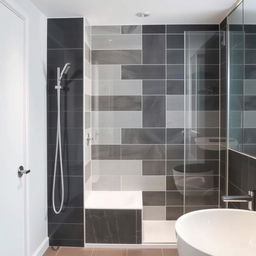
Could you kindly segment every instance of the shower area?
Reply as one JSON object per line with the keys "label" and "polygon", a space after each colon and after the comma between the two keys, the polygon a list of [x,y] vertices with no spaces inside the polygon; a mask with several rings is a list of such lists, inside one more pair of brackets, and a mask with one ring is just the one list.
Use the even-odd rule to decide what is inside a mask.
{"label": "shower area", "polygon": [[[89,26],[85,19],[48,19],[48,26],[48,190],[49,206],[48,211],[50,244],[54,246],[107,246],[111,244],[151,246],[162,244],[173,246],[176,242],[174,226],[177,219],[185,213],[200,209],[219,208],[220,188],[220,152],[225,149],[225,140],[220,137],[220,49],[221,39],[218,25],[139,25]],[[56,135],[56,108],[55,71],[57,67],[63,67],[66,63],[71,63],[70,69],[63,82],[67,85],[61,92],[61,125],[63,141],[64,205],[62,212],[56,216],[52,208],[52,189]],[[60,170],[57,170],[55,192],[56,207],[59,208],[62,196]]]}

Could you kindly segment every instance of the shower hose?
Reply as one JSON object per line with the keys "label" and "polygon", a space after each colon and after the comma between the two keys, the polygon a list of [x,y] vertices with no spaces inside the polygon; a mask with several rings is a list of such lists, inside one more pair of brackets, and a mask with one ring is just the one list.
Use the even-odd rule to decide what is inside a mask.
{"label": "shower hose", "polygon": [[[57,122],[56,141],[55,159],[54,166],[53,186],[52,189],[52,204],[55,214],[59,214],[62,211],[64,202],[64,186],[63,167],[62,151],[61,132],[61,126],[60,107],[60,92],[61,88],[60,84],[56,86],[57,92]],[[58,161],[58,152],[59,154],[60,171],[61,187],[61,200],[60,205],[58,211],[55,204],[55,194],[56,184],[56,180]]]}

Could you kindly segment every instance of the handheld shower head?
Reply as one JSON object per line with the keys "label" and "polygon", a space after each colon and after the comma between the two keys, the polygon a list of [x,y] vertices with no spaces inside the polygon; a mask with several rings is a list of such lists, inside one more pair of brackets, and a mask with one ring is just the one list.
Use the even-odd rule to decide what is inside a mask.
{"label": "handheld shower head", "polygon": [[62,79],[63,75],[66,75],[69,71],[71,67],[71,64],[70,63],[66,63],[61,72],[60,77],[60,81]]}

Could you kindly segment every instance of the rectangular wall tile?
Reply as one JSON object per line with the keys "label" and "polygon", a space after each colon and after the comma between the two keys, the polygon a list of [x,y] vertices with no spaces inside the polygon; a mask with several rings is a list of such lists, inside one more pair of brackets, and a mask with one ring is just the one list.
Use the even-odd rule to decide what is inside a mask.
{"label": "rectangular wall tile", "polygon": [[184,79],[184,65],[167,65],[167,78],[170,79]]}
{"label": "rectangular wall tile", "polygon": [[141,128],[142,126],[142,112],[138,111],[93,111],[92,114],[92,125],[93,127],[108,128]]}
{"label": "rectangular wall tile", "polygon": [[95,127],[92,132],[93,139],[92,143],[95,145],[97,144],[101,145],[108,144],[106,145],[115,144],[121,144],[121,130],[118,128],[97,128]]}
{"label": "rectangular wall tile", "polygon": [[144,206],[143,209],[143,220],[166,220],[166,215],[165,210],[166,212],[166,207],[160,206]]}
{"label": "rectangular wall tile", "polygon": [[122,145],[121,148],[121,159],[141,160],[154,159],[164,159],[165,157],[165,146],[163,145]]}
{"label": "rectangular wall tile", "polygon": [[141,51],[139,50],[95,50],[93,51],[92,52],[92,64],[98,64],[96,65],[105,64],[141,64]]}
{"label": "rectangular wall tile", "polygon": [[202,32],[209,31],[218,31],[219,29],[218,25],[212,24],[187,24],[185,25],[167,25],[167,33],[182,33],[182,34],[186,31],[204,31]]}
{"label": "rectangular wall tile", "polygon": [[165,144],[165,130],[163,129],[122,129],[122,144]]}
{"label": "rectangular wall tile", "polygon": [[164,25],[143,25],[143,34],[164,34],[166,31],[166,26]]}
{"label": "rectangular wall tile", "polygon": [[121,32],[121,27],[119,26],[92,26],[92,35],[100,35],[98,34],[102,35],[115,34],[120,34]]}
{"label": "rectangular wall tile", "polygon": [[143,175],[165,175],[166,173],[166,165],[165,161],[157,161],[152,160],[148,161],[143,161]]}
{"label": "rectangular wall tile", "polygon": [[92,78],[95,80],[116,80],[116,79],[120,80],[121,76],[121,70],[119,65],[92,65]]}
{"label": "rectangular wall tile", "polygon": [[167,111],[183,111],[184,109],[184,96],[175,95],[173,96],[167,96]]}
{"label": "rectangular wall tile", "polygon": [[126,96],[124,95],[131,96],[135,95],[139,96],[142,95],[142,81],[140,80],[94,80],[93,83],[92,88],[93,86],[92,94],[95,96]]}
{"label": "rectangular wall tile", "polygon": [[141,97],[139,96],[92,96],[92,111],[140,111],[142,110],[141,101]]}
{"label": "rectangular wall tile", "polygon": [[92,160],[103,159],[101,160],[114,159],[120,159],[120,146],[118,145],[92,145],[92,149],[91,147],[92,153],[91,151],[92,156]]}
{"label": "rectangular wall tile", "polygon": [[184,64],[184,50],[168,50],[167,53],[167,64]]}
{"label": "rectangular wall tile", "polygon": [[121,30],[122,34],[141,34],[142,32],[142,26],[140,25],[123,25],[122,27],[121,25]]}
{"label": "rectangular wall tile", "polygon": [[165,35],[143,35],[143,64],[165,64]]}
{"label": "rectangular wall tile", "polygon": [[96,35],[92,37],[92,50],[141,50],[142,48],[142,36],[140,35]]}
{"label": "rectangular wall tile", "polygon": [[96,175],[106,175],[104,176],[111,175],[137,175],[141,175],[142,173],[142,161],[138,160],[93,160],[92,162],[93,170],[93,174]]}
{"label": "rectangular wall tile", "polygon": [[165,127],[165,97],[163,96],[143,96],[143,127]]}
{"label": "rectangular wall tile", "polygon": [[143,83],[143,95],[165,95],[166,87],[166,82],[163,80],[144,80]]}
{"label": "rectangular wall tile", "polygon": [[184,36],[183,34],[181,35],[167,35],[167,48],[170,49],[183,49],[184,47]]}
{"label": "rectangular wall tile", "polygon": [[97,191],[120,191],[121,189],[121,180],[119,176],[103,175],[94,175],[93,173],[92,178],[92,190]]}
{"label": "rectangular wall tile", "polygon": [[148,206],[164,206],[165,204],[165,192],[143,192],[143,205]]}
{"label": "rectangular wall tile", "polygon": [[122,65],[122,79],[165,79],[165,66],[163,65],[133,65],[125,66],[127,65]]}

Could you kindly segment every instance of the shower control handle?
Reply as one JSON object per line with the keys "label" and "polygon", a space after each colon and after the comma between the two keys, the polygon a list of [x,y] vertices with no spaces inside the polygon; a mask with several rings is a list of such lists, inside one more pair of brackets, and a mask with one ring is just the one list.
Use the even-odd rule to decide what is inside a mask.
{"label": "shower control handle", "polygon": [[18,177],[20,178],[25,174],[27,174],[31,172],[30,170],[25,170],[23,166],[20,166],[18,170]]}

